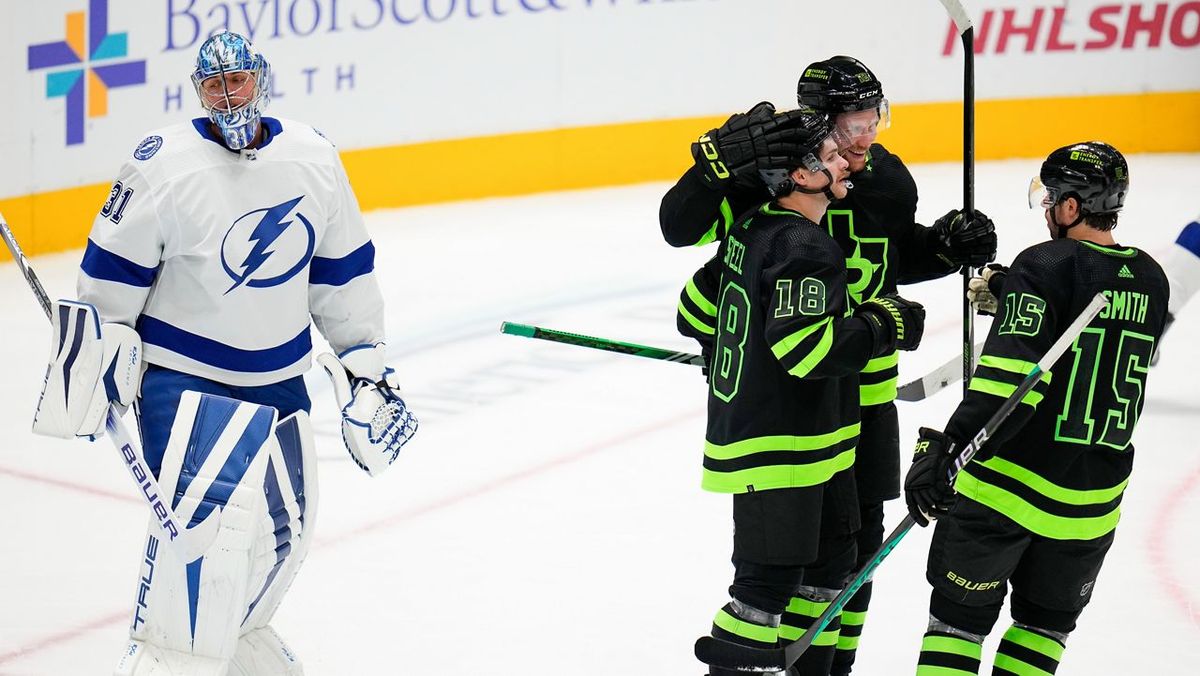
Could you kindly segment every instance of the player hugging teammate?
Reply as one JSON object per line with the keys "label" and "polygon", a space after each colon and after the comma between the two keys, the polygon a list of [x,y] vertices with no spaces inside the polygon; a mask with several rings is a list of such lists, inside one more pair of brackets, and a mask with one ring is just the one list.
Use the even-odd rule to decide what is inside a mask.
{"label": "player hugging teammate", "polygon": [[[929,228],[914,222],[918,190],[902,160],[874,141],[878,132],[889,125],[889,108],[880,82],[864,64],[848,56],[837,56],[805,67],[798,84],[798,102],[828,116],[843,144],[839,152],[847,164],[852,185],[847,194],[834,194],[826,212],[813,218],[826,241],[835,243],[841,260],[827,262],[843,278],[845,299],[838,299],[840,311],[853,311],[896,292],[898,284],[924,281],[956,272],[964,265],[979,266],[993,259],[997,242],[991,222],[980,212],[966,224],[959,211],[950,211]],[[836,417],[858,425],[856,441],[839,440],[856,448],[850,490],[841,491],[840,517],[855,524],[850,566],[805,573],[803,586],[787,605],[778,634],[783,641],[797,640],[840,589],[846,575],[879,547],[883,537],[883,502],[900,496],[899,432],[895,404],[898,356],[894,345],[836,379],[811,366],[820,363],[837,335],[825,326],[791,340],[809,339],[811,354],[800,356],[791,342],[765,346],[773,352],[801,360],[799,370],[786,363],[792,377],[818,379],[822,386],[858,392],[856,396],[829,395],[821,406],[836,406]],[[702,245],[726,238],[744,216],[772,198],[771,184],[796,166],[798,142],[791,112],[777,114],[770,104],[762,103],[702,136],[692,149],[695,162],[663,198],[659,219],[665,239],[674,246]],[[699,340],[709,362],[713,389],[723,377],[728,351],[750,351],[741,344],[723,345],[720,339],[732,340],[720,312],[727,300],[723,250],[691,278],[681,294],[678,314],[680,331]],[[801,674],[850,674],[872,591],[869,582],[849,601],[839,625],[830,625],[806,654]],[[777,280],[782,305],[817,303],[815,290],[832,295],[831,286],[819,287],[801,277]],[[729,405],[710,399],[710,436],[714,413]],[[784,425],[792,415],[781,410],[773,424]],[[751,311],[750,324],[771,319]],[[763,219],[760,213],[747,228],[753,233]],[[765,500],[773,497],[756,485],[753,492]],[[812,400],[800,397],[804,411],[811,410]],[[767,413],[758,409],[753,416],[765,420]],[[754,303],[754,288],[744,287]]]}

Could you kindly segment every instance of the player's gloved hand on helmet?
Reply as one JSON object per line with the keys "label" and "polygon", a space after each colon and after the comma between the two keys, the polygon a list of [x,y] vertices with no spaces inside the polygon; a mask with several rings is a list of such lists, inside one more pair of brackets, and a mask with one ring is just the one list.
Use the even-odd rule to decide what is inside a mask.
{"label": "player's gloved hand on helmet", "polygon": [[888,294],[864,302],[854,310],[854,315],[866,321],[874,337],[875,349],[872,356],[886,355],[897,349],[902,350],[915,350],[919,344],[923,335],[925,314],[923,306],[919,303],[905,299],[895,294]]}
{"label": "player's gloved hand on helmet", "polygon": [[720,127],[703,134],[691,147],[692,155],[705,183],[714,190],[725,190],[735,178],[746,180],[761,186],[758,171],[766,169],[794,169],[794,158],[800,149],[796,141],[801,132],[791,123],[801,115],[800,111],[790,111],[777,114],[773,105],[762,101],[747,112],[733,115]]}
{"label": "player's gloved hand on helmet", "polygon": [[371,476],[377,475],[395,461],[401,448],[405,445],[417,430],[418,422],[401,396],[394,371],[384,366],[384,345],[378,344],[352,347],[338,356],[328,353],[319,355],[317,360],[331,378],[336,400],[341,411],[343,440],[354,461]]}
{"label": "player's gloved hand on helmet", "polygon": [[948,513],[956,497],[948,475],[956,455],[957,445],[943,432],[922,426],[919,431],[919,436],[911,464],[905,479],[904,490],[908,511],[919,526],[926,527],[932,519],[936,519]]}
{"label": "player's gloved hand on helmet", "polygon": [[967,297],[970,304],[979,314],[994,316],[998,311],[1004,280],[1007,275],[1008,267],[993,263],[980,270],[979,274],[971,278],[968,283]]}
{"label": "player's gloved hand on helmet", "polygon": [[979,267],[995,259],[997,248],[997,239],[993,222],[981,211],[975,209],[973,218],[966,220],[961,210],[952,210],[937,220],[932,227],[938,241],[939,249],[936,254],[952,267],[959,268],[964,266]]}

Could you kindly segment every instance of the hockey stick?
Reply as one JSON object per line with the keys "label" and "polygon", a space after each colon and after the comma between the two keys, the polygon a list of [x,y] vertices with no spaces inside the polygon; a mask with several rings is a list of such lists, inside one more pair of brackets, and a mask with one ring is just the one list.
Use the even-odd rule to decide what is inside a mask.
{"label": "hockey stick", "polygon": [[664,349],[571,333],[522,324],[503,322],[501,326],[501,332],[506,334],[533,338],[642,357],[703,367],[707,366],[702,356],[694,354],[674,351]]}
{"label": "hockey stick", "polygon": [[[109,437],[117,448],[128,471],[138,487],[138,491],[153,512],[154,520],[174,550],[184,563],[191,563],[207,550],[217,535],[219,528],[220,507],[215,507],[202,522],[190,527],[176,515],[170,504],[170,496],[164,495],[146,461],[141,448],[129,435],[114,407],[110,405],[106,414],[106,427]],[[51,301],[20,247],[4,217],[0,214],[0,235],[47,317],[51,317]]]}
{"label": "hockey stick", "polygon": [[[695,645],[695,654],[701,661],[711,665],[740,671],[757,672],[785,671],[810,647],[815,639],[841,610],[915,524],[911,515],[906,515],[871,558],[814,622],[801,638],[781,648],[759,649],[708,636],[699,638]],[[959,472],[975,456],[979,449],[999,428],[1024,397],[1068,349],[1087,325],[1109,303],[1102,294],[1097,293],[1083,311],[1048,350],[1024,379],[965,447],[948,471],[948,480],[952,483]]]}
{"label": "hockey stick", "polygon": [[[953,21],[960,34],[964,50],[963,111],[963,223],[970,223],[974,216],[974,31],[970,16],[959,0],[940,0]],[[970,265],[964,265],[962,271],[963,314],[962,377],[965,397],[973,371],[974,317],[967,297],[972,271]]]}
{"label": "hockey stick", "polygon": [[[923,376],[899,386],[897,390],[897,399],[903,401],[914,402],[926,399],[954,383],[959,381],[962,376],[961,357],[956,355],[940,366],[932,370]],[[973,349],[973,358],[977,361],[981,354],[983,342],[976,342]]]}

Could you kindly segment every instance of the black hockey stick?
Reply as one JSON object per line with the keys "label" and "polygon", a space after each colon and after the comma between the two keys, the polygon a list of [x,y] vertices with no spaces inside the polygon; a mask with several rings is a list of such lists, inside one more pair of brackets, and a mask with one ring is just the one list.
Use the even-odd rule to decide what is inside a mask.
{"label": "black hockey stick", "polygon": [[[188,523],[177,516],[171,506],[171,496],[163,493],[155,477],[150,471],[140,445],[132,439],[112,405],[106,413],[106,427],[109,437],[117,448],[128,471],[138,487],[138,492],[150,508],[163,536],[183,562],[189,563],[200,557],[209,547],[219,531],[221,509],[215,507],[204,520],[194,526],[188,527]],[[51,319],[52,305],[48,295],[24,254],[4,217],[0,214],[0,235],[47,317]]]}
{"label": "black hockey stick", "polygon": [[[702,662],[723,668],[751,672],[763,672],[785,671],[810,647],[815,639],[841,610],[915,524],[911,515],[907,515],[888,536],[879,549],[814,622],[801,638],[781,648],[759,649],[708,636],[699,638],[695,645],[695,654]],[[1087,325],[1109,302],[1098,292],[1083,311],[1041,358],[1030,372],[961,452],[947,473],[951,485],[959,472],[975,456],[979,449],[999,428],[1024,397],[1067,350]]]}
{"label": "black hockey stick", "polygon": [[[963,224],[970,223],[974,216],[974,38],[973,25],[969,15],[959,0],[940,0],[953,21],[960,34],[964,50],[963,117]],[[965,397],[974,366],[972,348],[974,341],[974,316],[967,298],[972,271],[968,264],[962,267],[962,311],[963,315],[962,376]]]}
{"label": "black hockey stick", "polygon": [[701,355],[674,351],[631,343],[553,330],[529,325],[505,322],[501,326],[501,333],[539,339],[642,357],[703,367],[706,363]]}

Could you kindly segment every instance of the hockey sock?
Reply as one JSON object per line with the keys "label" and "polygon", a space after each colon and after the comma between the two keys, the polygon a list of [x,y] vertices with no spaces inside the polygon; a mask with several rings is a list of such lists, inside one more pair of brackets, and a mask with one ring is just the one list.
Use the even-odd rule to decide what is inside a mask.
{"label": "hockey sock", "polygon": [[[779,632],[780,638],[787,643],[801,638],[825,610],[838,591],[813,588],[804,588],[816,593],[793,597],[784,613]],[[835,650],[840,634],[841,613],[839,613],[814,640],[811,646],[794,665],[795,672],[801,676],[813,675],[824,676],[830,673]],[[807,596],[819,597],[814,599]]]}
{"label": "hockey sock", "polygon": [[[713,637],[758,648],[770,649],[778,647],[779,637],[779,615],[773,615],[735,600],[720,608],[714,619],[711,633]],[[710,666],[709,674],[715,676],[735,676],[741,672]]]}
{"label": "hockey sock", "polygon": [[1054,674],[1060,662],[1065,646],[1063,642],[1036,629],[1014,624],[1005,633],[997,650],[992,673],[993,676],[1042,676],[1048,674]]}
{"label": "hockey sock", "polygon": [[873,583],[868,581],[855,594],[845,606],[841,614],[840,634],[837,641],[831,676],[843,676],[851,673],[871,596]]}
{"label": "hockey sock", "polygon": [[981,660],[982,647],[980,643],[952,633],[929,629],[924,635],[916,675],[921,676],[973,676],[978,674]]}

